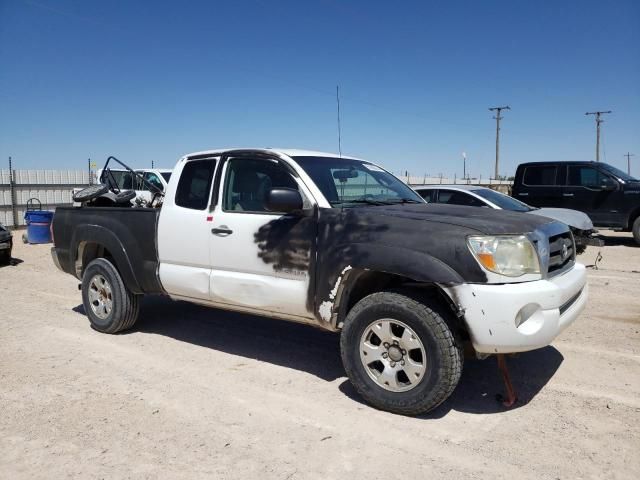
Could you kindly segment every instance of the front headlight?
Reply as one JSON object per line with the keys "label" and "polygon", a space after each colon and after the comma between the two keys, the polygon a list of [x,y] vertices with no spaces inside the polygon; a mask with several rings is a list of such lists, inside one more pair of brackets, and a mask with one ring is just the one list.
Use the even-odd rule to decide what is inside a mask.
{"label": "front headlight", "polygon": [[467,239],[470,249],[480,264],[489,271],[510,277],[518,277],[527,274],[540,274],[540,266],[537,253],[531,241],[524,235],[515,236],[511,235],[501,236],[471,236]]}

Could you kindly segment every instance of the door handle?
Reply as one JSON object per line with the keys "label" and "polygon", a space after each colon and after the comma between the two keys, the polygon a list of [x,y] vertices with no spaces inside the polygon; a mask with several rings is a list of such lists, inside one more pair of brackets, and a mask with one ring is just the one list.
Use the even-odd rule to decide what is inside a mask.
{"label": "door handle", "polygon": [[214,228],[211,229],[211,233],[215,235],[225,237],[233,233],[234,232],[225,225],[221,225],[221,226]]}
{"label": "door handle", "polygon": [[519,196],[528,196],[528,193],[518,193]]}
{"label": "door handle", "polygon": [[566,197],[572,197],[575,195],[572,193],[563,193],[563,196]]}

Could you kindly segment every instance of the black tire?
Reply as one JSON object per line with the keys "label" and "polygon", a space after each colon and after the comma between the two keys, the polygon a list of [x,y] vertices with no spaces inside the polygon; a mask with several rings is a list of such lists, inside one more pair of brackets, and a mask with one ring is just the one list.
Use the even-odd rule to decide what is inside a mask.
{"label": "black tire", "polygon": [[3,249],[5,250],[0,250],[0,265],[6,265],[10,264],[10,261],[12,257],[11,254],[11,249]]}
{"label": "black tire", "polygon": [[[386,291],[372,294],[359,301],[347,315],[341,335],[341,354],[344,367],[349,378],[357,392],[370,404],[376,408],[394,413],[406,415],[415,415],[427,412],[435,408],[447,399],[457,386],[462,372],[463,362],[463,351],[461,343],[446,321],[452,316],[440,303],[429,297],[422,298],[409,291]],[[364,363],[360,357],[360,342],[370,326],[380,319],[392,319],[400,321],[414,331],[426,351],[426,371],[420,380],[408,391],[388,391],[371,378]]]}
{"label": "black tire", "polygon": [[636,244],[640,245],[640,217],[637,217],[633,223],[632,228],[632,230],[633,236],[636,243]]}
{"label": "black tire", "polygon": [[86,202],[98,197],[109,191],[108,186],[103,184],[96,184],[88,187],[78,192],[73,195],[73,200],[76,202]]}
{"label": "black tire", "polygon": [[[113,264],[105,258],[98,258],[89,263],[83,275],[82,284],[82,297],[84,309],[92,327],[99,332],[113,334],[129,329],[134,325],[138,317],[140,295],[135,295],[125,286],[119,273]],[[109,288],[111,301],[111,310],[107,313],[103,312],[102,319],[93,308],[98,308],[96,303],[92,304],[91,295],[89,291],[92,287],[93,279],[101,277],[105,279]]]}

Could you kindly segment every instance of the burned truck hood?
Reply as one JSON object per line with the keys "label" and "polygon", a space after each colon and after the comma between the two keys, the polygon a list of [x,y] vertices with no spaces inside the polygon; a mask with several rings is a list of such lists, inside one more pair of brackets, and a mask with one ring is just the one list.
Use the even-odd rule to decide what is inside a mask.
{"label": "burned truck hood", "polygon": [[322,270],[330,270],[319,275],[321,283],[326,277],[328,286],[334,284],[337,270],[348,266],[400,274],[419,280],[427,280],[435,283],[452,284],[463,282],[487,282],[487,277],[467,247],[467,236],[474,235],[526,234],[547,231],[550,223],[554,231],[567,231],[568,227],[545,217],[485,208],[430,204],[402,204],[386,206],[369,206],[340,209],[321,209],[319,213],[318,257]]}
{"label": "burned truck hood", "polygon": [[523,234],[532,232],[541,226],[554,221],[549,218],[538,218],[521,213],[495,209],[438,204],[402,204],[400,205],[369,207],[365,209],[384,217],[393,217],[397,219],[410,220],[417,226],[417,222],[424,221],[460,227],[463,230],[473,231],[477,233],[490,235],[507,234]]}

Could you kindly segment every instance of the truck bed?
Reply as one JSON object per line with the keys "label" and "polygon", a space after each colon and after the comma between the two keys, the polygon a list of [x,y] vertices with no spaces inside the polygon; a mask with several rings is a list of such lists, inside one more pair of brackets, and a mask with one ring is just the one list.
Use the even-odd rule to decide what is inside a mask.
{"label": "truck bed", "polygon": [[[90,254],[91,243],[96,242],[104,246],[113,258],[126,285],[135,293],[165,293],[157,275],[159,262],[157,244],[157,228],[160,209],[149,208],[91,207],[61,207],[56,210],[52,227],[54,238],[54,252],[61,269],[81,279],[82,270],[77,267],[76,261],[79,255]],[[85,269],[88,262],[82,262]]]}

